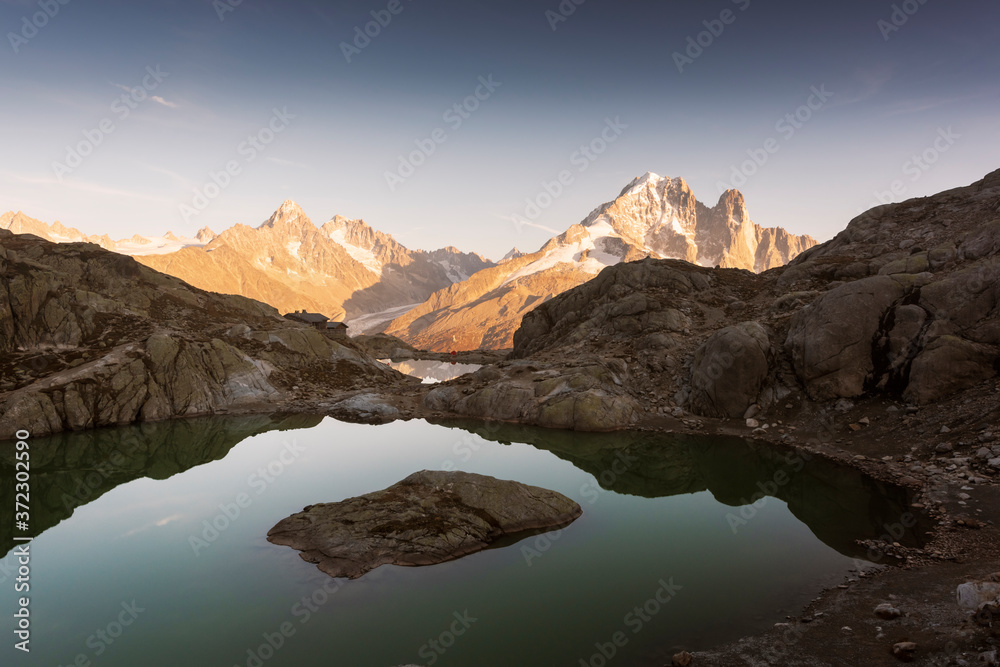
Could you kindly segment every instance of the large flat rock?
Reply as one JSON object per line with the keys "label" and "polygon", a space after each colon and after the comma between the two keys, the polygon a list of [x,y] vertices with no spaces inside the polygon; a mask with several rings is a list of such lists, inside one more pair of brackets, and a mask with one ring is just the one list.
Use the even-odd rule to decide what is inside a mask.
{"label": "large flat rock", "polygon": [[331,576],[355,579],[381,565],[423,566],[453,560],[482,550],[506,535],[567,525],[583,513],[576,502],[554,491],[471,473],[421,471],[386,489],[339,502],[313,505],[279,522],[268,533],[269,542],[301,550],[300,556]]}

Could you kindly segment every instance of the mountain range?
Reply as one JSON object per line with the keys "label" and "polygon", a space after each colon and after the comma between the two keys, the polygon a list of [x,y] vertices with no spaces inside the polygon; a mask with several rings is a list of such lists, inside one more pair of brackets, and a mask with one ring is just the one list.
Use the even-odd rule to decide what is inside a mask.
{"label": "mountain range", "polygon": [[498,263],[449,247],[433,251],[411,250],[362,221],[338,216],[317,227],[294,201],[287,200],[257,228],[239,223],[218,234],[205,227],[190,239],[167,233],[161,237],[136,236],[116,241],[106,235],[90,236],[56,222],[50,225],[17,212],[0,215],[0,228],[16,233],[29,233],[54,242],[89,242],[119,253],[134,256],[140,263],[208,291],[246,296],[269,304],[283,312],[306,309],[349,322],[353,333],[388,332],[419,348],[434,351],[510,348],[523,315],[550,299],[589,280],[609,266],[650,257],[686,260],[694,264],[761,272],[785,264],[817,242],[809,236],[795,236],[780,228],[764,228],[752,221],[741,193],[733,190],[724,193],[712,209],[698,201],[684,180],[647,173],[628,184],[617,197],[530,254],[514,248]]}
{"label": "mountain range", "polygon": [[149,237],[136,234],[129,238],[116,241],[106,234],[102,235],[88,235],[75,228],[65,226],[58,221],[48,224],[29,217],[21,212],[7,212],[0,215],[0,229],[4,229],[16,234],[31,234],[52,242],[61,243],[93,243],[107,250],[133,256],[142,256],[150,254],[163,254],[177,251],[185,247],[205,245],[217,235],[207,227],[201,228],[194,238],[180,237],[168,231],[165,235],[158,237]]}
{"label": "mountain range", "polygon": [[118,253],[131,255],[146,266],[179,278],[196,287],[217,293],[241,295],[270,304],[284,313],[302,309],[319,312],[336,319],[366,317],[369,325],[379,323],[378,313],[388,310],[390,316],[425,301],[431,294],[494,264],[473,253],[463,253],[451,247],[429,252],[407,249],[388,235],[373,229],[363,221],[338,216],[319,227],[315,226],[296,203],[287,200],[259,227],[237,224],[217,235],[206,227],[194,239],[182,238],[170,233],[158,238],[138,237],[116,242],[106,236],[94,237],[56,223],[49,225],[16,212],[0,215],[0,228],[17,233],[30,233],[53,242],[91,242]]}
{"label": "mountain range", "polygon": [[525,314],[555,296],[588,281],[610,265],[648,258],[681,259],[701,266],[744,269],[759,272],[781,266],[818,242],[811,237],[794,235],[781,228],[764,228],[752,221],[741,193],[735,190],[726,191],[712,209],[698,201],[684,180],[647,173],[628,184],[616,199],[595,209],[587,218],[547,242],[539,251],[525,255],[515,248],[499,265],[479,272],[466,281],[451,286],[431,296],[427,302],[392,321],[385,330],[419,348],[442,352],[449,349],[504,349],[512,346],[513,336]]}

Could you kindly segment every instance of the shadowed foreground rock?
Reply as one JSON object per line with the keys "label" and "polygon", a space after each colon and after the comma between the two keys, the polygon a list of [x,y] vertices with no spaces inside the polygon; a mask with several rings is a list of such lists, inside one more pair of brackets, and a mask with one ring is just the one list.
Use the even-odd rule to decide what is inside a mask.
{"label": "shadowed foreground rock", "polygon": [[334,503],[313,505],[279,522],[268,533],[268,541],[302,550],[301,557],[331,576],[355,579],[383,564],[417,566],[441,563],[483,550],[502,537],[526,531],[562,527],[583,514],[577,503],[554,491],[470,473],[421,471],[384,490]]}

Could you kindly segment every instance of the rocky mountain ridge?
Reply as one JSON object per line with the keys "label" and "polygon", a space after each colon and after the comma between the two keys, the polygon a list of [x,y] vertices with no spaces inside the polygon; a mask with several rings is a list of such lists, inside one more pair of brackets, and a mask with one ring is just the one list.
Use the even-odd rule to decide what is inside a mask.
{"label": "rocky mountain ridge", "polygon": [[420,303],[435,291],[466,277],[491,264],[479,256],[450,248],[432,252],[408,250],[388,235],[373,229],[362,220],[352,220],[339,216],[317,228],[295,202],[288,200],[266,221],[257,228],[239,225],[227,229],[202,248],[187,248],[169,255],[142,257],[140,262],[207,290],[246,296],[273,305],[284,313],[304,309],[322,313],[334,319],[349,319]]}
{"label": "rocky mountain ridge", "polygon": [[616,199],[595,209],[587,218],[547,242],[535,253],[525,254],[514,248],[497,266],[475,275],[469,280],[436,293],[427,302],[390,322],[384,332],[401,338],[418,347],[435,351],[510,348],[514,334],[525,314],[559,294],[588,281],[608,267],[648,257],[681,259],[697,265],[745,269],[758,272],[781,266],[817,242],[809,236],[795,236],[780,228],[763,228],[752,221],[742,195],[734,189],[723,194],[714,208],[709,208],[697,200],[685,181],[647,173],[628,184]]}
{"label": "rocky mountain ridge", "polygon": [[10,438],[22,428],[37,436],[58,432],[231,411],[277,411],[291,399],[303,402],[339,396],[353,390],[408,381],[372,359],[321,334],[284,319],[270,306],[242,297],[208,293],[144,266],[133,259],[90,244],[55,244],[32,235],[15,235],[0,229],[0,440]]}
{"label": "rocky mountain ridge", "polygon": [[50,225],[15,212],[0,215],[0,228],[17,233],[29,233],[56,243],[94,243],[106,249],[139,258],[142,263],[208,291],[241,295],[267,303],[284,312],[305,309],[323,313],[334,319],[353,318],[417,305],[437,290],[465,279],[493,263],[474,253],[463,253],[452,246],[430,252],[409,250],[384,233],[361,221],[338,216],[317,228],[294,201],[287,200],[258,228],[237,224],[218,234],[205,227],[192,239],[179,237],[169,232],[162,237],[136,236],[116,242],[107,236],[90,236],[56,222]]}
{"label": "rocky mountain ridge", "polygon": [[823,411],[828,403],[882,395],[916,406],[936,403],[996,378],[1000,363],[1000,174],[993,172],[977,183],[929,197],[876,208],[856,218],[833,240],[803,252],[787,266],[761,274],[739,269],[711,269],[673,260],[648,259],[611,266],[594,279],[532,309],[514,336],[511,360],[431,391],[424,402],[431,409],[463,415],[582,430],[623,428],[660,417],[771,418],[796,410]]}

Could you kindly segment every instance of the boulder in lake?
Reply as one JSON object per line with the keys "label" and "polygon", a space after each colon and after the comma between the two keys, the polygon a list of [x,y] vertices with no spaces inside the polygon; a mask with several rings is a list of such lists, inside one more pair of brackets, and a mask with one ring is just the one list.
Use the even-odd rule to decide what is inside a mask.
{"label": "boulder in lake", "polygon": [[422,471],[414,474],[384,490],[334,503],[312,505],[278,523],[267,534],[270,542],[298,549],[301,557],[331,576],[355,579],[383,564],[410,566],[430,565],[452,560],[483,550],[502,537],[528,531],[560,527],[569,524],[583,513],[576,502],[554,491],[471,473]]}

